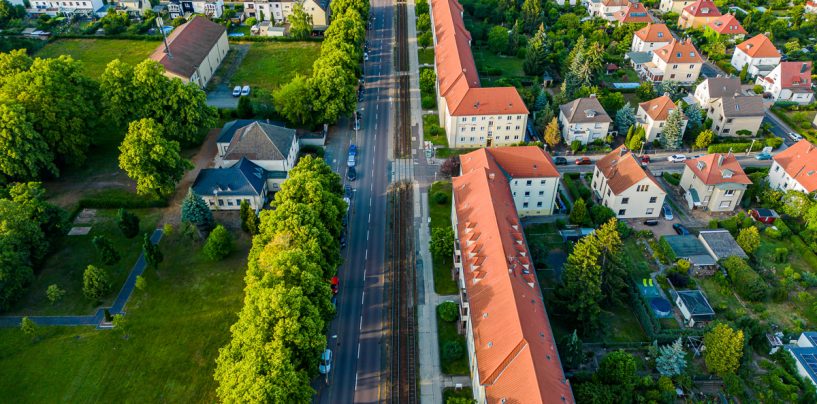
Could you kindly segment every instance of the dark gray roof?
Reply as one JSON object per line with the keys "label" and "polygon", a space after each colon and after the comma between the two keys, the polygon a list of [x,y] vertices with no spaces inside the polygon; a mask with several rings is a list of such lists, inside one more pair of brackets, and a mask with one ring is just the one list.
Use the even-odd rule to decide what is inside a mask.
{"label": "dark gray roof", "polygon": [[256,161],[285,160],[289,158],[290,149],[296,135],[296,130],[257,121],[253,121],[249,124],[236,129],[224,156],[224,160],[238,160],[243,157]]}
{"label": "dark gray roof", "polygon": [[570,123],[591,123],[598,122],[602,123],[606,122],[609,123],[613,121],[604,110],[597,97],[592,97],[580,98],[560,106],[560,109]]}
{"label": "dark gray roof", "polygon": [[708,94],[709,98],[718,98],[726,96],[733,96],[739,93],[741,87],[740,80],[735,77],[713,77],[706,80],[708,87]]}
{"label": "dark gray roof", "polygon": [[636,64],[643,64],[652,61],[652,52],[637,52],[633,51],[628,53],[627,51],[626,56]]}
{"label": "dark gray roof", "polygon": [[680,297],[686,307],[693,316],[714,316],[715,313],[705,296],[700,290],[682,290],[678,291],[673,291],[673,293]]}
{"label": "dark gray roof", "polygon": [[747,255],[737,243],[732,235],[726,230],[707,230],[699,232],[699,237],[702,243],[715,255],[715,259],[721,259],[733,256],[737,256],[745,259],[749,259]]}
{"label": "dark gray roof", "polygon": [[733,97],[724,97],[721,99],[723,107],[723,113],[725,117],[750,117],[763,116],[765,113],[762,97],[758,96],[735,96]]}
{"label": "dark gray roof", "polygon": [[246,158],[242,158],[238,163],[228,168],[207,168],[200,171],[192,187],[193,191],[198,195],[212,195],[216,194],[226,196],[262,195],[264,184],[266,180],[266,175],[265,170]]}
{"label": "dark gray roof", "polygon": [[240,128],[248,125],[257,120],[247,119],[241,120],[235,120],[225,123],[221,131],[217,140],[217,143],[230,143],[232,139],[235,132]]}
{"label": "dark gray roof", "polygon": [[694,266],[707,266],[716,264],[715,260],[711,257],[701,241],[693,235],[668,235],[662,237],[668,244],[677,257],[689,260]]}

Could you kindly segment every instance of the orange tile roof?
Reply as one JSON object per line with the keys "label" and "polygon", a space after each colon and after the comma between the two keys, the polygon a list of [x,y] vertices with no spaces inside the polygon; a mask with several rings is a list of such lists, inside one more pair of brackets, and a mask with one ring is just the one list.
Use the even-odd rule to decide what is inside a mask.
{"label": "orange tile roof", "polygon": [[607,180],[608,187],[617,195],[625,191],[646,178],[650,179],[658,188],[663,190],[658,182],[650,173],[644,170],[631,152],[624,146],[623,144],[596,162],[596,166]]}
{"label": "orange tile roof", "polygon": [[728,13],[708,23],[706,26],[720,34],[729,35],[736,35],[747,34],[747,32],[733,14]]}
{"label": "orange tile roof", "polygon": [[503,399],[512,403],[575,403],[569,382],[565,379],[549,320],[508,182],[495,156],[506,163],[505,149],[496,154],[497,148],[478,150],[461,156],[462,175],[453,179],[453,187],[459,242],[462,254],[464,282],[468,297],[469,311],[473,333],[479,383],[484,386],[488,402],[497,403]]}
{"label": "orange tile roof", "polygon": [[614,14],[614,18],[618,20],[621,23],[651,23],[653,20],[650,13],[642,3],[638,2],[632,2],[623,10],[619,11]]}
{"label": "orange tile roof", "polygon": [[164,44],[159,45],[149,57],[149,58],[162,64],[167,72],[171,72],[180,76],[189,78],[195,73],[197,68],[209,54],[220,38],[226,31],[225,27],[215,23],[202,16],[198,16],[178,27],[168,36],[167,41],[170,52],[170,56],[165,51]]}
{"label": "orange tile roof", "polygon": [[602,4],[606,7],[623,7],[628,5],[629,4],[629,0],[602,0]]}
{"label": "orange tile roof", "polygon": [[751,58],[780,58],[780,53],[771,41],[763,34],[759,34],[737,45],[737,49],[739,49]]}
{"label": "orange tile roof", "polygon": [[470,115],[529,114],[526,106],[514,87],[480,88],[480,80],[470,47],[471,34],[465,27],[462,15],[463,7],[455,0],[432,0],[431,4],[435,34],[437,41],[435,47],[435,61],[440,95],[444,98],[452,116]]}
{"label": "orange tile roof", "polygon": [[700,54],[692,43],[690,39],[679,41],[673,39],[670,43],[654,51],[654,54],[663,60],[668,63],[703,63],[703,59],[701,58]]}
{"label": "orange tile roof", "polygon": [[[725,155],[717,153],[702,156],[696,159],[686,160],[686,165],[693,173],[697,177],[706,185],[715,185],[725,183],[752,184],[752,182],[742,169],[734,154]],[[724,160],[720,160],[722,156]]]}
{"label": "orange tile roof", "polygon": [[671,99],[668,95],[664,95],[649,101],[638,104],[640,108],[644,109],[645,113],[651,117],[654,121],[665,121],[671,111],[677,108],[676,104]]}
{"label": "orange tile roof", "polygon": [[817,148],[806,140],[801,140],[792,146],[774,156],[774,161],[780,165],[788,175],[794,179],[809,192],[817,191]]}
{"label": "orange tile roof", "polygon": [[722,15],[712,0],[699,0],[683,8],[682,14],[687,13],[695,17],[718,17]]}
{"label": "orange tile roof", "polygon": [[491,167],[486,157],[491,157],[501,170],[512,178],[561,177],[549,154],[544,152],[542,148],[534,146],[518,146],[516,147],[496,147],[485,149],[486,160],[481,160],[478,155],[471,157],[475,168],[477,165],[487,168]]}
{"label": "orange tile roof", "polygon": [[649,23],[647,26],[635,32],[635,35],[645,42],[670,42],[673,38],[670,31],[665,24],[653,24]]}

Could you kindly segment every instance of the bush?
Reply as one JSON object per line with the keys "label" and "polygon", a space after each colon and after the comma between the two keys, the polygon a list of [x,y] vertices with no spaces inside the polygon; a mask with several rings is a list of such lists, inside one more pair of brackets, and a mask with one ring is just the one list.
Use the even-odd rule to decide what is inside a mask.
{"label": "bush", "polygon": [[205,245],[203,249],[204,254],[213,261],[218,261],[223,259],[231,253],[233,248],[232,238],[227,230],[221,225],[217,225],[208,237]]}
{"label": "bush", "polygon": [[737,218],[735,217],[730,217],[732,218],[725,219],[720,221],[719,223],[721,228],[728,230],[733,236],[737,234],[738,229],[738,225]]}
{"label": "bush", "polygon": [[664,172],[662,174],[662,178],[670,184],[675,186],[679,186],[681,178],[680,174],[676,173],[672,173]]}
{"label": "bush", "polygon": [[94,300],[98,300],[108,292],[110,287],[110,282],[108,274],[104,269],[89,265],[85,270],[83,274],[83,292],[87,298]]}
{"label": "bush", "polygon": [[459,305],[456,303],[451,301],[447,301],[438,305],[437,310],[438,314],[443,321],[448,322],[452,322],[456,321],[459,316]]}
{"label": "bush", "polygon": [[722,260],[721,264],[726,270],[730,278],[735,289],[741,297],[751,301],[761,301],[765,299],[768,286],[764,280],[750,267],[748,263],[739,257],[734,256]]}
{"label": "bush", "polygon": [[775,136],[773,137],[769,137],[765,139],[765,145],[774,149],[776,149],[782,145],[784,141],[783,139]]}
{"label": "bush", "polygon": [[762,142],[754,142],[754,147],[750,141],[746,143],[723,143],[710,145],[707,150],[708,153],[726,153],[730,151],[730,148],[733,153],[744,153],[751,145],[753,151],[759,151],[766,145]]}
{"label": "bush", "polygon": [[781,237],[781,232],[773,227],[768,227],[764,229],[764,234],[768,237],[774,239],[780,239]]}
{"label": "bush", "polygon": [[436,204],[441,205],[445,204],[447,203],[449,199],[447,194],[439,191],[432,194],[432,199]]}
{"label": "bush", "polygon": [[436,97],[432,95],[425,95],[427,96],[422,96],[421,100],[422,108],[425,109],[434,109],[436,106]]}
{"label": "bush", "polygon": [[718,229],[719,225],[717,220],[715,219],[709,221],[707,227],[710,229]]}
{"label": "bush", "polygon": [[578,152],[582,147],[583,146],[581,142],[577,140],[573,140],[575,141],[571,142],[570,147],[571,151],[574,153]]}
{"label": "bush", "polygon": [[120,208],[117,214],[116,222],[123,234],[127,238],[132,238],[136,236],[139,232],[139,218],[134,214],[128,211],[123,208]]}
{"label": "bush", "polygon": [[793,234],[791,230],[783,220],[776,220],[774,223],[773,227],[775,227],[780,233],[781,237],[787,237]]}
{"label": "bush", "polygon": [[444,343],[442,351],[442,359],[447,362],[458,360],[462,357],[464,353],[464,349],[462,345],[459,341],[448,341]]}
{"label": "bush", "polygon": [[786,262],[788,257],[789,251],[788,249],[784,247],[779,247],[781,248],[775,248],[774,255],[774,260],[779,263],[783,263]]}

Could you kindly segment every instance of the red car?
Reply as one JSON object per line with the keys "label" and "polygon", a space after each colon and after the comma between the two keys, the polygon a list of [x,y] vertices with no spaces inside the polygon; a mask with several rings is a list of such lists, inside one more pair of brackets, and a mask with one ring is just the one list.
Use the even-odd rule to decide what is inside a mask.
{"label": "red car", "polygon": [[333,294],[337,294],[338,293],[339,283],[339,278],[336,276],[331,279],[331,287]]}
{"label": "red car", "polygon": [[645,165],[650,163],[650,156],[648,155],[645,155],[641,156],[641,161],[642,165]]}
{"label": "red car", "polygon": [[589,157],[581,157],[577,159],[576,158],[575,163],[577,165],[588,165],[592,164],[592,162]]}

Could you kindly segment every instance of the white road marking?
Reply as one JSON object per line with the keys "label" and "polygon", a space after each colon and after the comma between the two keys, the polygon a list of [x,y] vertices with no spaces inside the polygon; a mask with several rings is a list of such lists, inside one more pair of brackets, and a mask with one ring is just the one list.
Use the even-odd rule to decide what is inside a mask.
{"label": "white road marking", "polygon": [[375,123],[375,128],[373,129],[377,130],[378,125],[379,124]]}
{"label": "white road marking", "polygon": [[371,213],[369,213],[368,216],[368,221],[371,222]]}
{"label": "white road marking", "polygon": [[[365,252],[364,260],[367,260],[368,256],[368,249],[366,249]],[[365,275],[366,270],[364,268],[364,277]]]}
{"label": "white road marking", "polygon": [[[362,294],[361,299],[361,304],[362,306],[364,301],[365,295],[365,290]],[[362,323],[362,313],[361,315],[361,325]]]}
{"label": "white road marking", "polygon": [[367,236],[366,238],[368,242],[369,240],[370,233],[368,229],[367,231]]}
{"label": "white road marking", "polygon": [[358,375],[356,372],[355,379],[355,384],[354,388],[355,392],[357,389]]}
{"label": "white road marking", "polygon": [[[359,325],[359,330],[362,330],[362,324],[363,318],[361,314]],[[359,348],[360,344],[358,344],[358,352],[359,350]],[[358,359],[359,357],[359,353],[358,354]]]}

